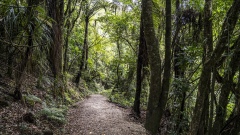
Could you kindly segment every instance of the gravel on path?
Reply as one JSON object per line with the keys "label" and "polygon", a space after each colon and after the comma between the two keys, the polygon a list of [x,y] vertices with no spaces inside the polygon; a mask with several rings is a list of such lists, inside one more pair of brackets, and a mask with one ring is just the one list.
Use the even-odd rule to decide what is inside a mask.
{"label": "gravel on path", "polygon": [[129,120],[128,113],[127,111],[124,111],[124,108],[121,108],[112,103],[108,102],[107,98],[101,95],[92,95],[87,99],[74,105],[69,111],[67,116],[68,122],[65,127],[66,134],[69,135],[124,135],[146,135],[147,133],[142,124]]}

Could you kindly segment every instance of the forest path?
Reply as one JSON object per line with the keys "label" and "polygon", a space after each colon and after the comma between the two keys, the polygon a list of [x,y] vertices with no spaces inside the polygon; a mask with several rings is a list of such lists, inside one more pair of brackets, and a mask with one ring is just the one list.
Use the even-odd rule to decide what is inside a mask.
{"label": "forest path", "polygon": [[65,128],[66,132],[66,134],[75,135],[90,135],[88,134],[97,135],[146,135],[146,132],[144,128],[140,123],[132,122],[129,120],[127,111],[124,111],[125,109],[119,107],[112,103],[108,102],[106,97],[99,95],[95,94],[97,95],[92,95],[87,99],[74,105],[74,107],[69,110],[68,115],[68,123],[67,123]]}

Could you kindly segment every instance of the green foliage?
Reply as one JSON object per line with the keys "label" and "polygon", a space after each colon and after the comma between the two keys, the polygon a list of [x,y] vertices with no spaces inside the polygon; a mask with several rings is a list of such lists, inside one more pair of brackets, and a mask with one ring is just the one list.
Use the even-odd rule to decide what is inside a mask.
{"label": "green foliage", "polygon": [[132,106],[134,101],[134,97],[127,97],[125,92],[115,92],[113,93],[111,89],[109,89],[101,91],[101,95],[102,94],[108,97],[111,102],[118,103],[122,105],[127,107],[131,107]]}
{"label": "green foliage", "polygon": [[[50,42],[52,42],[51,31],[53,20],[47,16],[47,12],[45,8],[44,2],[32,7],[32,14],[28,15],[27,5],[27,1],[5,0],[0,0],[0,53],[4,55],[2,60],[9,62],[8,54],[14,61],[13,67],[20,63],[27,47],[29,32],[32,28],[31,24],[35,25],[33,33],[34,50],[26,72],[33,72],[38,77],[37,88],[41,89],[41,92],[46,92],[45,99],[41,99],[33,95],[22,95],[26,104],[33,107],[37,103],[41,103],[43,108],[39,114],[54,123],[64,124],[67,107],[57,107],[60,102],[69,105],[83,98],[92,93],[100,93],[108,97],[110,101],[118,103],[125,106],[132,106],[134,101],[135,91],[136,63],[138,50],[141,8],[141,0],[113,0],[113,2],[108,2],[104,0],[96,0],[74,1],[71,3],[69,11],[65,12],[63,36],[69,42],[64,44],[63,51],[67,50],[67,62],[68,68],[64,74],[65,83],[57,83],[57,85],[64,85],[63,100],[58,97],[55,99],[51,96],[52,92],[51,86],[54,78],[48,77],[50,65],[49,64]],[[205,1],[193,0],[187,1],[180,1],[180,9],[187,13],[179,18],[185,21],[190,18],[185,17],[195,17],[194,22],[188,23],[182,22],[177,39],[180,51],[176,56],[172,54],[178,61],[175,66],[180,66],[179,68],[185,72],[182,78],[173,78],[174,72],[172,72],[171,91],[169,94],[168,107],[173,113],[172,124],[177,123],[179,109],[183,96],[185,101],[183,120],[179,123],[184,127],[189,127],[189,120],[191,119],[192,111],[197,95],[196,91],[202,70],[202,63],[205,43],[206,39],[203,39],[204,7]],[[221,33],[221,26],[225,18],[225,16],[233,1],[234,0],[219,0],[213,2],[212,12],[214,49]],[[164,55],[165,11],[165,1],[153,0],[153,17],[155,31],[158,39],[162,58],[164,59]],[[74,81],[82,58],[84,37],[84,29],[85,25],[84,20],[87,15],[90,18],[88,40],[88,69],[82,72],[79,88],[76,88],[72,82]],[[233,38],[229,39],[226,54],[222,55],[223,64],[217,65],[217,70],[220,76],[231,70],[228,66],[232,58],[232,52],[231,48],[239,33],[239,20],[238,24],[235,29]],[[146,109],[149,95],[149,78],[146,77],[142,84],[141,103],[141,109]],[[177,28],[175,20],[177,15],[174,2],[172,6],[172,15],[173,35],[177,32]],[[226,112],[226,119],[230,116],[235,106],[235,100],[229,99]],[[217,89],[221,89],[222,84],[218,82],[214,85],[216,99],[220,98]],[[234,83],[238,84],[238,71],[234,77]],[[129,77],[129,71],[133,70],[132,77]],[[79,16],[74,25],[73,21],[79,14]],[[193,13],[188,12],[190,8]],[[70,35],[66,34],[70,30]],[[188,129],[183,129],[184,133]],[[60,99],[62,101],[55,101]],[[177,133],[173,131],[173,134]]]}
{"label": "green foliage", "polygon": [[74,100],[72,99],[70,94],[66,92],[64,92],[65,101],[68,101],[66,102],[70,104],[74,102]]}
{"label": "green foliage", "polygon": [[94,80],[92,81],[88,84],[89,89],[91,89],[91,91],[96,92],[100,92],[104,90],[104,88],[101,84]]}
{"label": "green foliage", "polygon": [[33,95],[28,94],[30,95],[23,95],[23,99],[25,102],[27,104],[31,106],[33,106],[37,103],[42,103],[42,100],[39,98]]}
{"label": "green foliage", "polygon": [[212,18],[213,22],[213,34],[214,38],[218,38],[219,35],[221,30],[219,27],[220,26],[221,26],[224,20],[226,13],[226,12],[230,7],[233,1],[234,0],[219,0],[215,2],[213,2]]}
{"label": "green foliage", "polygon": [[40,111],[40,115],[48,120],[50,120],[48,121],[54,124],[61,125],[62,125],[66,123],[66,119],[65,116],[67,113],[67,109],[69,109],[65,106],[60,107],[62,108],[54,108],[56,107],[50,108],[46,107],[44,108]]}
{"label": "green foliage", "polygon": [[118,103],[124,106],[131,107],[133,105],[134,99],[133,97],[128,98],[125,94],[127,93],[124,92],[120,92],[122,93],[116,93],[112,94],[109,98],[110,101],[113,102]]}
{"label": "green foliage", "polygon": [[111,93],[111,89],[106,89],[102,91],[99,93],[107,97],[110,97]]}
{"label": "green foliage", "polygon": [[235,103],[229,103],[227,106],[226,114],[226,118],[230,118],[229,117],[234,109],[235,105]]}
{"label": "green foliage", "polygon": [[198,10],[199,11],[203,11],[204,9],[204,1],[194,0],[190,0],[190,5],[188,6],[192,6],[187,8],[193,8]]}

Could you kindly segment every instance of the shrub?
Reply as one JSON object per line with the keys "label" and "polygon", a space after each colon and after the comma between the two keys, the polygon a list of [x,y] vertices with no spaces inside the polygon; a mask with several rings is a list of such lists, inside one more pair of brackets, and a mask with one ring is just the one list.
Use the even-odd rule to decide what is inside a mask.
{"label": "shrub", "polygon": [[56,107],[50,108],[46,107],[44,108],[40,111],[40,115],[48,120],[52,123],[58,125],[62,125],[66,123],[65,115],[67,114],[67,107],[65,106],[60,107],[62,108],[54,108]]}

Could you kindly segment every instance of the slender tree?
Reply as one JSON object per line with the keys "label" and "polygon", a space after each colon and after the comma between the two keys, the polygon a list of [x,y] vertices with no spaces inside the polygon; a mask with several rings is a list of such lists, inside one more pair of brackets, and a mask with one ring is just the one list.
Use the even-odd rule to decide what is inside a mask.
{"label": "slender tree", "polygon": [[[238,75],[238,82],[236,86],[236,88],[231,89],[233,93],[234,93],[236,97],[235,98],[236,102],[235,103],[235,107],[232,113],[228,119],[224,124],[224,125],[221,129],[220,134],[223,135],[228,135],[230,134],[235,135],[239,134],[240,130],[240,75]],[[235,42],[239,42],[238,44],[240,44],[240,42],[239,37],[238,40]],[[238,66],[238,71],[240,74],[240,69]],[[240,56],[238,56],[236,57],[240,57]],[[238,55],[240,54],[239,52]],[[239,63],[238,65],[240,65]]]}
{"label": "slender tree", "polygon": [[160,119],[160,115],[159,110],[160,110],[159,105],[159,99],[161,92],[161,62],[159,50],[159,45],[156,38],[152,14],[152,8],[153,4],[152,0],[142,0],[142,15],[144,31],[145,38],[148,50],[149,59],[150,71],[150,91],[148,103],[146,118],[145,128],[153,134],[156,134],[159,126]]}
{"label": "slender tree", "polygon": [[28,28],[27,32],[28,34],[27,45],[28,45],[23,56],[23,58],[20,64],[18,65],[17,70],[15,74],[16,74],[16,85],[15,89],[14,94],[15,99],[20,100],[22,98],[21,89],[22,84],[24,77],[23,79],[25,69],[26,69],[28,63],[31,58],[31,57],[33,50],[33,38],[35,27],[35,23],[33,19],[34,12],[33,7],[33,6],[38,4],[38,1],[30,0],[27,1],[28,5],[27,9],[28,19],[27,28]]}
{"label": "slender tree", "polygon": [[[173,60],[174,68],[174,77],[175,81],[179,82],[181,79],[181,81],[185,79],[184,78],[185,71],[182,64],[181,60],[184,56],[184,52],[181,46],[180,41],[180,31],[182,27],[181,20],[182,13],[181,10],[180,5],[180,1],[178,0],[176,0],[175,6],[176,8],[176,17],[175,24],[176,26],[175,31],[172,42],[174,57],[174,62]],[[185,104],[186,90],[181,89],[179,86],[179,84],[178,84],[173,88],[176,90],[174,90],[176,94],[176,103],[177,101],[180,105],[175,107],[173,111],[174,115],[175,115],[176,123],[175,129],[178,135],[182,133],[182,128],[183,128],[181,123],[183,119],[184,116],[183,116],[185,108]]]}
{"label": "slender tree", "polygon": [[50,48],[50,59],[52,71],[54,75],[55,78],[60,77],[62,73],[62,58],[63,40],[63,28],[62,30],[63,22],[63,15],[64,1],[62,0],[47,0],[48,11],[48,15],[53,19],[52,26],[52,44]]}
{"label": "slender tree", "polygon": [[63,81],[62,73],[63,65],[63,41],[63,36],[64,12],[64,0],[47,0],[47,4],[48,16],[52,18],[53,19],[52,23],[51,34],[52,40],[49,53],[50,54],[49,56],[50,66],[55,79],[54,84],[54,96],[61,95],[62,95],[63,90],[62,86],[58,88],[56,88],[60,85],[56,85]]}
{"label": "slender tree", "polygon": [[152,134],[156,134],[159,127],[160,120],[162,116],[165,109],[166,104],[169,90],[170,83],[171,65],[171,1],[167,0],[166,1],[166,23],[165,44],[165,60],[163,80],[162,85],[161,84],[161,63],[160,65],[161,59],[160,61],[159,46],[157,40],[155,36],[155,32],[153,24],[152,13],[152,1],[147,1],[143,0],[142,2],[143,6],[142,11],[143,22],[146,42],[148,50],[151,76],[150,81],[150,89],[149,100],[148,104],[146,121],[145,125],[146,129],[150,131]]}
{"label": "slender tree", "polygon": [[170,87],[171,69],[171,44],[172,46],[171,37],[172,25],[171,22],[171,0],[166,0],[166,5],[165,9],[166,13],[166,17],[165,38],[165,52],[164,67],[164,71],[162,83],[162,88],[160,97],[159,102],[159,106],[158,104],[160,111],[159,109],[160,119],[161,119],[163,114],[165,110],[166,105],[169,91]]}
{"label": "slender tree", "polygon": [[[67,7],[64,13],[65,21],[66,19],[64,27],[66,28],[66,36],[64,38],[65,41],[64,46],[64,59],[63,72],[66,72],[68,68],[68,55],[69,43],[69,39],[71,35],[76,23],[79,19],[81,14],[82,8],[82,2],[83,4],[82,0],[75,0],[73,1],[69,0],[66,7]],[[76,10],[76,17],[72,17],[74,14]],[[78,6],[79,3],[79,8]]]}
{"label": "slender tree", "polygon": [[[203,53],[203,58],[202,60],[204,64],[208,58],[209,59],[213,50],[213,43],[212,26],[212,18],[211,20],[212,14],[212,0],[205,0],[204,13],[204,42],[205,40],[203,47],[204,52]],[[200,123],[198,134],[205,134],[207,133],[209,129],[208,130],[209,110],[209,96],[208,96],[211,91],[210,89],[211,81],[211,73],[209,73],[205,78],[207,83],[205,84],[206,86],[206,95],[204,103],[205,104],[204,106],[203,115],[201,119],[201,125]]]}
{"label": "slender tree", "polygon": [[140,30],[140,40],[138,50],[137,66],[137,70],[136,85],[136,90],[134,104],[133,109],[137,116],[140,116],[140,100],[142,88],[142,79],[143,63],[144,51],[147,51],[143,49],[145,48],[144,47],[146,43],[145,41],[143,27],[143,23],[142,16],[141,14]]}
{"label": "slender tree", "polygon": [[[92,1],[85,0],[87,1],[84,1],[85,6],[84,17],[85,26],[84,31],[84,40],[82,52],[82,55],[80,63],[79,70],[75,79],[75,82],[77,86],[78,86],[82,73],[85,70],[87,70],[87,65],[89,50],[88,39],[89,27],[89,23],[92,16],[95,15],[96,12],[102,8],[104,8],[106,5],[106,3],[102,1],[94,1],[92,2],[96,2],[95,3],[91,3]],[[91,6],[92,5],[94,6]]]}
{"label": "slender tree", "polygon": [[239,42],[240,38],[240,35],[237,40],[236,40],[234,45],[232,46],[236,46],[234,50],[233,51],[232,57],[230,61],[229,67],[227,68],[223,78],[223,84],[221,88],[218,105],[216,107],[216,112],[215,121],[213,127],[213,129],[214,133],[218,133],[219,134],[221,130],[222,129],[225,122],[226,117],[227,105],[229,101],[228,99],[231,91],[233,91],[234,87],[233,78],[235,75],[240,65],[240,59],[239,54],[240,49],[238,49],[240,46]]}
{"label": "slender tree", "polygon": [[191,121],[189,134],[192,135],[197,135],[201,129],[202,128],[200,128],[205,116],[204,115],[205,104],[209,91],[208,82],[209,84],[209,73],[211,73],[211,70],[216,63],[220,58],[224,51],[227,47],[227,44],[232,35],[234,29],[239,16],[240,8],[240,0],[234,0],[234,1],[225,18],[222,28],[221,34],[214,50],[212,54],[209,59],[207,59],[204,63],[199,82],[197,98],[195,106],[193,113],[192,121]]}

